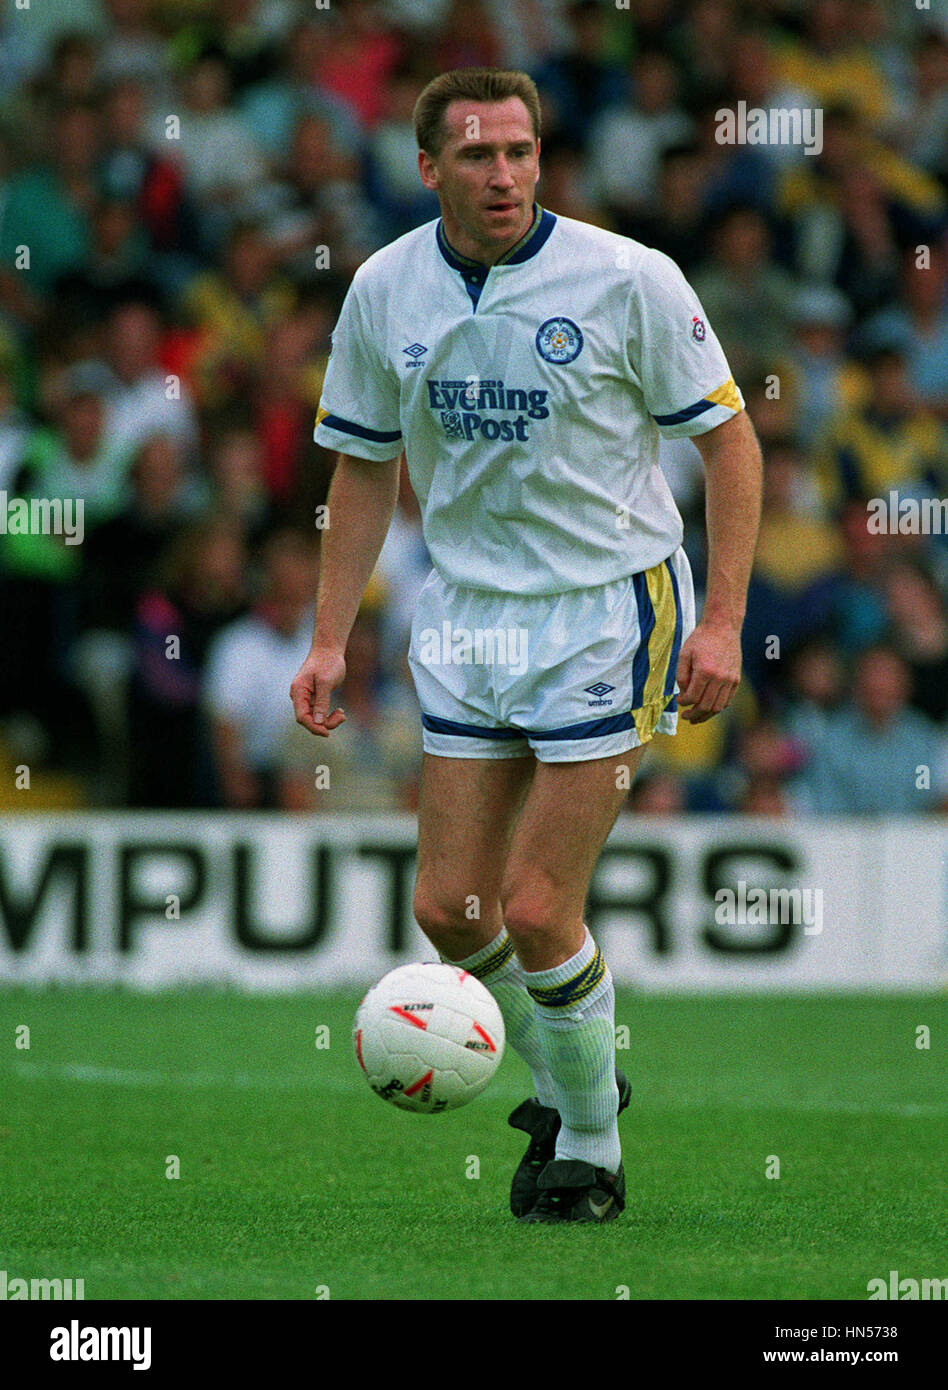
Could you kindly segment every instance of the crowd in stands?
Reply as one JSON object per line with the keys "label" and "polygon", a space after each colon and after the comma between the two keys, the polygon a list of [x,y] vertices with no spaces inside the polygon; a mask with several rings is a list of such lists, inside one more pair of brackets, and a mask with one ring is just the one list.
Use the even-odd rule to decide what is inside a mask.
{"label": "crowd in stands", "polygon": [[[287,688],[309,645],[323,507],[335,460],[311,438],[334,323],[353,272],[375,249],[439,213],[417,176],[412,107],[426,81],[450,67],[496,64],[526,69],[538,83],[543,109],[540,203],[667,251],[689,276],[726,351],[763,445],[765,504],[744,632],[745,682],[724,715],[657,740],[627,803],[638,814],[736,811],[769,816],[948,811],[948,22],[931,9],[880,0],[405,0],[72,0],[0,11],[0,789],[0,807],[274,808],[323,811],[412,809],[417,794],[421,725],[405,657],[414,599],[430,565],[405,468],[396,517],[349,643],[344,729],[320,744],[295,726]],[[722,143],[718,113],[741,102],[754,109],[816,109],[823,120],[818,151],[797,143]],[[661,461],[682,514],[699,596],[706,569],[703,472],[691,441],[663,441]],[[83,499],[83,543],[8,525],[9,498]]]}

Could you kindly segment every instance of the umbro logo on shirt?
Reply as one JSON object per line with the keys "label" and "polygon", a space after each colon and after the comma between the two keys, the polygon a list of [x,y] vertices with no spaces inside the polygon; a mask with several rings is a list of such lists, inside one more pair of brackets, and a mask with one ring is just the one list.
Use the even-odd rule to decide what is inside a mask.
{"label": "umbro logo on shirt", "polygon": [[416,342],[402,349],[402,350],[411,360],[406,365],[411,367],[423,365],[420,360],[428,350],[427,346]]}

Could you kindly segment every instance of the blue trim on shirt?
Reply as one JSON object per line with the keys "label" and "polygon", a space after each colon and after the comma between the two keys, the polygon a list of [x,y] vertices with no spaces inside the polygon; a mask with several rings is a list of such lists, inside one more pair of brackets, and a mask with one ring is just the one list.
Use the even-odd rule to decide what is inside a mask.
{"label": "blue trim on shirt", "polygon": [[382,443],[394,443],[401,440],[402,434],[400,430],[392,432],[384,432],[371,429],[333,414],[328,414],[320,420],[319,424],[343,433],[347,433],[371,442]]}
{"label": "blue trim on shirt", "polygon": [[666,415],[653,415],[653,418],[658,425],[668,426],[687,421],[701,414],[714,407],[715,402],[703,399],[682,410]]}

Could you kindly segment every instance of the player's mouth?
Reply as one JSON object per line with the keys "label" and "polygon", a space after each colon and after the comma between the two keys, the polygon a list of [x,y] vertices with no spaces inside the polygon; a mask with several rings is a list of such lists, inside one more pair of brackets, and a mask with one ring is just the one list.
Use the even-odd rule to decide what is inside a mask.
{"label": "player's mouth", "polygon": [[489,212],[506,214],[516,210],[519,205],[513,202],[499,202],[494,204],[488,205],[486,210]]}

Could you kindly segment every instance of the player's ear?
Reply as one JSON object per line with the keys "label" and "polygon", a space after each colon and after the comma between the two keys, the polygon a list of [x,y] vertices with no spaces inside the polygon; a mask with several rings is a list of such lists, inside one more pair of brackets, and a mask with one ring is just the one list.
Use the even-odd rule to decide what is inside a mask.
{"label": "player's ear", "polygon": [[432,190],[436,190],[438,186],[438,177],[436,163],[425,150],[418,150],[418,163],[420,176],[424,186]]}

